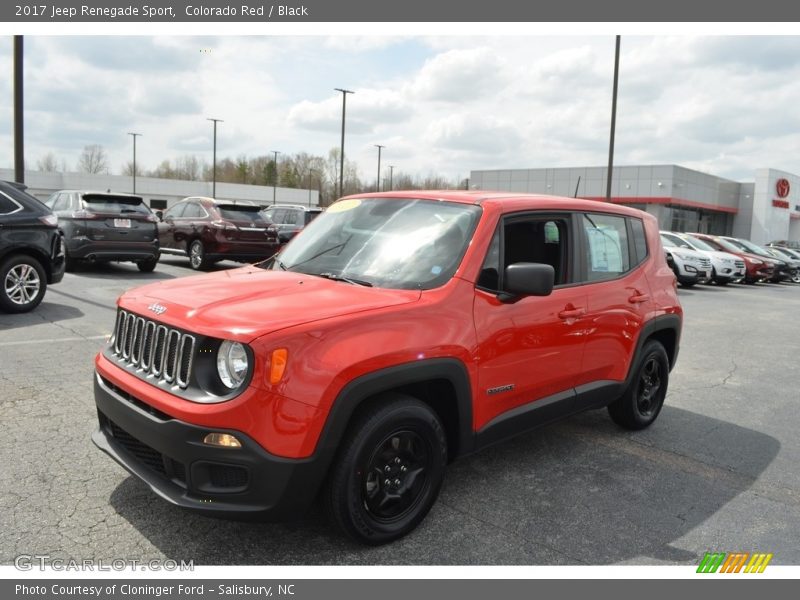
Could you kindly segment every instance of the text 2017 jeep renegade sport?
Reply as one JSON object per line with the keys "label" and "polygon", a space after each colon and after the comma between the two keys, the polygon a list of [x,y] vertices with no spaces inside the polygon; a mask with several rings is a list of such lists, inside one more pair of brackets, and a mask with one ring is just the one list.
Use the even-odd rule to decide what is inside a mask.
{"label": "text 2017 jeep renegade sport", "polygon": [[678,350],[683,316],[672,272],[665,260],[656,220],[644,212],[611,204],[557,197],[478,192],[394,192],[341,199],[307,227],[277,256],[259,265],[143,286],[121,296],[113,338],[96,359],[95,395],[100,424],[92,440],[167,501],[205,513],[287,519],[300,514],[320,495],[330,517],[345,533],[368,544],[386,543],[407,533],[420,523],[437,498],[448,461],[532,428],[584,410],[607,406],[612,419],[626,429],[650,426],[660,412]]}

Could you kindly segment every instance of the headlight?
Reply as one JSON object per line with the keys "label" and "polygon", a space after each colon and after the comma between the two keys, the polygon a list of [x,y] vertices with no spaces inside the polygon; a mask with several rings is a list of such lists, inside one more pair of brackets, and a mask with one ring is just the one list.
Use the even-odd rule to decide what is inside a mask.
{"label": "headlight", "polygon": [[758,259],[754,259],[748,258],[746,259],[750,264],[757,265],[763,264],[764,261]]}
{"label": "headlight", "polygon": [[248,355],[244,346],[240,343],[226,340],[222,342],[217,354],[217,369],[220,379],[225,386],[230,389],[235,389],[241,386],[247,376],[249,368],[249,362]]}

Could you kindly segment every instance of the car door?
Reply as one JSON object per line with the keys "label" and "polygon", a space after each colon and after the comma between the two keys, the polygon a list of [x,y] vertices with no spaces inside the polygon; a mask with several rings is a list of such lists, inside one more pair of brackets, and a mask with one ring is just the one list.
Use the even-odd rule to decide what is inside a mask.
{"label": "car door", "polygon": [[[582,385],[595,388],[614,387],[614,382],[622,382],[627,375],[642,325],[655,308],[646,274],[645,263],[654,259],[651,254],[662,249],[648,247],[643,221],[637,218],[603,213],[582,213],[580,217],[585,269],[583,275],[588,298],[588,310],[586,316],[587,331],[583,365],[576,384],[580,393]],[[590,403],[596,398],[586,397]]]}
{"label": "car door", "polygon": [[[571,411],[574,394],[573,388],[582,363],[587,296],[585,288],[575,284],[577,239],[574,234],[573,216],[568,213],[533,213],[505,217],[500,223],[490,246],[475,290],[474,319],[478,342],[477,351],[479,389],[475,393],[475,425],[479,429],[501,423],[505,415],[527,414],[521,422],[531,425],[556,418]],[[522,262],[547,263],[555,268],[555,288],[547,297],[525,297],[512,301],[503,300],[498,293],[503,291],[503,272],[508,265]]]}
{"label": "car door", "polygon": [[158,228],[159,244],[162,249],[177,249],[175,237],[176,227],[175,221],[182,215],[186,205],[186,202],[181,202],[166,211],[165,211],[161,219],[158,224]]}

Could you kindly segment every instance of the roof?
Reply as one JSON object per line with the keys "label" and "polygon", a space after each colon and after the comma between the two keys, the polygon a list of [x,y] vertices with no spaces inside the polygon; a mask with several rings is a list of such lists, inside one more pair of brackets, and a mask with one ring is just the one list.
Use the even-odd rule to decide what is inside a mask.
{"label": "roof", "polygon": [[504,211],[513,209],[515,204],[525,205],[525,207],[535,208],[538,203],[542,209],[551,209],[556,205],[567,210],[579,210],[611,212],[633,216],[640,216],[642,211],[618,204],[601,201],[542,194],[523,193],[477,190],[413,190],[360,194],[353,195],[346,198],[399,198],[435,200],[477,205],[500,205]]}

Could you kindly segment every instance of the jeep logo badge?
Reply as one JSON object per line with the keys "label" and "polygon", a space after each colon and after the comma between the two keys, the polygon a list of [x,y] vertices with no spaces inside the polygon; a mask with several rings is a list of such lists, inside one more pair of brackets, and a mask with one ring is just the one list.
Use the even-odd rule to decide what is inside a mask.
{"label": "jeep logo badge", "polygon": [[159,315],[163,314],[167,309],[166,307],[157,303],[153,303],[147,307],[148,309],[149,310]]}

